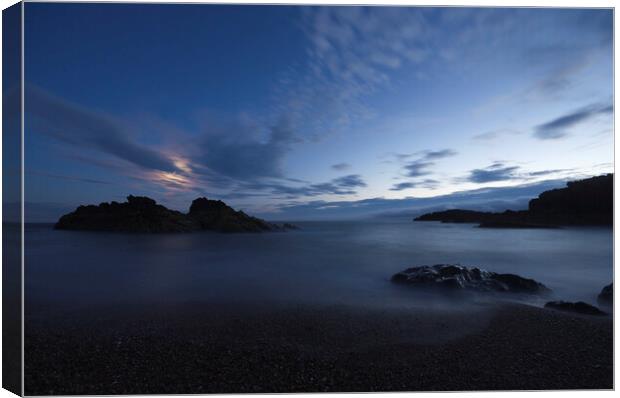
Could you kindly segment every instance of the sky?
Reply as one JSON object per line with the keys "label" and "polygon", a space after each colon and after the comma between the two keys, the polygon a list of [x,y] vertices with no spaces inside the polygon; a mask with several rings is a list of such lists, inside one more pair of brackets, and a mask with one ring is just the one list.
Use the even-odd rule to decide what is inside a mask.
{"label": "sky", "polygon": [[545,188],[560,186],[567,180],[613,172],[613,14],[609,9],[240,6],[208,5],[25,3],[25,181],[27,221],[52,221],[81,204],[121,201],[129,194],[148,196],[169,207],[186,212],[192,199],[203,196],[222,200],[236,208],[271,219],[336,219],[381,214],[399,214],[421,207],[494,204],[523,206]]}

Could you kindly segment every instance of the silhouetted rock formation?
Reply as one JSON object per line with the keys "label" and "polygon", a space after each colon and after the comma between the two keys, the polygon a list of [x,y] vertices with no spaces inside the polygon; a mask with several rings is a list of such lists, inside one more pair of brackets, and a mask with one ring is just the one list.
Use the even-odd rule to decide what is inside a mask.
{"label": "silhouetted rock formation", "polygon": [[605,315],[607,314],[596,307],[591,305],[584,302],[576,302],[554,301],[550,301],[545,304],[545,308],[550,308],[561,311],[578,313],[582,314],[591,315]]}
{"label": "silhouetted rock formation", "polygon": [[410,268],[396,274],[391,278],[392,282],[423,287],[433,287],[446,288],[450,290],[470,290],[482,292],[501,292],[535,294],[543,294],[550,293],[550,289],[535,280],[525,278],[512,274],[500,274],[480,269],[475,267],[471,268],[459,265],[443,264],[439,264],[431,266],[422,266]]}
{"label": "silhouetted rock formation", "polygon": [[609,307],[613,306],[613,283],[604,287],[600,293],[597,298],[597,302],[601,305],[607,306]]}
{"label": "silhouetted rock formation", "polygon": [[198,224],[179,211],[170,210],[147,197],[138,197],[130,195],[124,203],[113,202],[109,203],[102,203],[98,206],[94,205],[80,206],[73,212],[63,215],[55,225],[55,229],[106,231],[121,232],[186,232],[198,229]]}
{"label": "silhouetted rock formation", "polygon": [[237,211],[233,209],[220,200],[211,200],[203,197],[194,200],[191,205],[187,216],[199,224],[201,229],[210,230],[215,230],[225,232],[253,232],[268,231],[278,229],[278,227],[263,220],[248,215],[241,211]]}
{"label": "silhouetted rock formation", "polygon": [[224,232],[256,232],[293,229],[290,224],[279,226],[248,215],[241,211],[236,211],[221,201],[199,198],[193,201],[188,214],[168,209],[148,197],[138,197],[130,195],[125,203],[111,202],[98,205],[79,206],[76,210],[61,217],[55,226],[56,229],[124,232],[164,233],[169,232],[187,232],[203,230],[210,230]]}
{"label": "silhouetted rock formation", "polygon": [[414,221],[439,221],[449,223],[479,223],[482,228],[553,228],[566,225],[594,225],[609,226],[613,224],[613,174],[605,175],[568,183],[566,188],[557,189],[546,191],[530,201],[528,210],[517,211],[507,210],[502,213],[483,212],[468,210],[455,209],[425,214],[414,219]]}

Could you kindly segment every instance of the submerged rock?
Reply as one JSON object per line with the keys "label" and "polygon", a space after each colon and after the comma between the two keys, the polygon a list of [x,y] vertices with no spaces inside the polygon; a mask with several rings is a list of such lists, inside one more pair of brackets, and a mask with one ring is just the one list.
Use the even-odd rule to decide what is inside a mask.
{"label": "submerged rock", "polygon": [[603,288],[597,298],[597,302],[601,305],[609,306],[613,306],[613,283],[611,283]]}
{"label": "submerged rock", "polygon": [[582,314],[593,315],[603,315],[607,314],[596,307],[581,301],[579,302],[553,301],[545,303],[545,308],[550,308],[561,311],[578,313]]}
{"label": "submerged rock", "polygon": [[441,264],[430,266],[422,266],[410,268],[395,274],[391,280],[396,283],[429,287],[439,287],[454,290],[470,290],[482,292],[500,292],[534,294],[545,294],[551,292],[548,288],[537,281],[510,274],[500,274],[480,269],[476,267],[466,267],[459,265]]}
{"label": "submerged rock", "polygon": [[113,202],[97,205],[79,206],[76,210],[61,217],[55,226],[56,229],[152,233],[185,232],[208,230],[223,232],[251,232],[290,230],[292,226],[279,226],[235,210],[219,200],[210,200],[206,198],[199,198],[193,201],[188,214],[168,209],[147,197],[139,197],[130,195],[124,203]]}

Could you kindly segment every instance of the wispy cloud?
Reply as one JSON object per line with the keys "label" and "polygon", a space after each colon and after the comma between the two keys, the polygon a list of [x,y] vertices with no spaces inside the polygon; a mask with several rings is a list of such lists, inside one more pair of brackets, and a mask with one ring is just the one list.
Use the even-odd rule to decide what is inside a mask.
{"label": "wispy cloud", "polygon": [[429,179],[425,179],[425,180],[414,182],[413,181],[394,184],[390,189],[392,191],[400,191],[408,189],[416,188],[420,187],[430,189],[435,189],[439,184],[439,180]]}
{"label": "wispy cloud", "polygon": [[338,171],[342,171],[347,170],[351,168],[351,165],[347,163],[339,163],[331,166],[332,169]]}
{"label": "wispy cloud", "polygon": [[533,135],[537,138],[545,140],[562,138],[568,135],[568,130],[573,127],[585,121],[600,115],[613,113],[613,105],[609,104],[592,104],[559,117],[543,124],[536,126]]}
{"label": "wispy cloud", "polygon": [[442,149],[444,150],[419,152],[412,154],[397,154],[396,156],[400,159],[409,159],[412,157],[417,156],[417,158],[413,160],[408,160],[404,167],[406,177],[420,177],[432,174],[431,168],[435,165],[437,160],[439,160],[457,155],[456,151],[449,149]]}
{"label": "wispy cloud", "polygon": [[497,162],[483,169],[475,169],[470,171],[468,178],[469,182],[482,183],[504,181],[513,179],[516,177],[515,173],[519,170],[519,166],[507,166],[500,162]]}
{"label": "wispy cloud", "polygon": [[555,169],[532,171],[524,171],[520,166],[514,165],[510,165],[504,162],[495,162],[487,167],[470,170],[469,174],[463,179],[464,181],[476,183],[480,184],[492,182],[513,181],[518,181],[523,182],[545,176],[565,177],[566,173],[571,171],[571,169]]}
{"label": "wispy cloud", "polygon": [[329,201],[317,200],[280,206],[267,216],[285,219],[350,219],[367,217],[388,216],[409,217],[432,211],[444,210],[451,208],[463,208],[486,211],[502,211],[508,209],[525,209],[529,200],[546,190],[565,186],[566,179],[557,179],[506,187],[491,187],[458,192],[441,196],[422,198],[389,199],[383,198],[374,198],[350,201]]}
{"label": "wispy cloud", "polygon": [[25,104],[25,111],[29,123],[29,127],[38,132],[83,149],[96,150],[143,168],[172,172],[177,170],[173,162],[158,151],[141,145],[131,140],[128,131],[124,129],[121,123],[102,113],[95,112],[78,105],[54,96],[40,89],[28,85],[25,94],[28,99]]}
{"label": "wispy cloud", "polygon": [[478,134],[473,136],[473,140],[482,142],[485,141],[492,141],[506,136],[513,135],[517,135],[522,133],[516,130],[508,129],[496,129],[498,130],[493,130]]}
{"label": "wispy cloud", "polygon": [[27,170],[27,174],[33,175],[37,175],[46,177],[65,180],[77,182],[83,182],[95,184],[102,184],[107,185],[112,183],[107,181],[96,179],[79,177],[77,176],[63,175],[51,173],[35,170]]}
{"label": "wispy cloud", "polygon": [[367,185],[360,175],[353,174],[329,180],[329,182],[299,185],[283,184],[278,182],[268,181],[257,181],[240,185],[241,192],[268,192],[274,195],[284,197],[287,199],[296,199],[324,195],[355,195],[358,188],[366,187]]}

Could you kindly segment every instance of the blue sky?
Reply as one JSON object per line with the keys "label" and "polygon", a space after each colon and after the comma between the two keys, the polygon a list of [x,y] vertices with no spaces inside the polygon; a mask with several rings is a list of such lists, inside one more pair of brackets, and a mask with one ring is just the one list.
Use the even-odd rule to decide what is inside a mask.
{"label": "blue sky", "polygon": [[443,204],[465,192],[488,203],[524,197],[549,184],[613,171],[612,10],[597,9],[508,9],[368,7],[326,7],[27,3],[25,17],[26,103],[26,174],[27,220],[51,220],[80,204],[122,199],[129,194],[147,195],[172,208],[185,210],[198,195],[221,199],[234,206],[269,218],[336,218]]}

